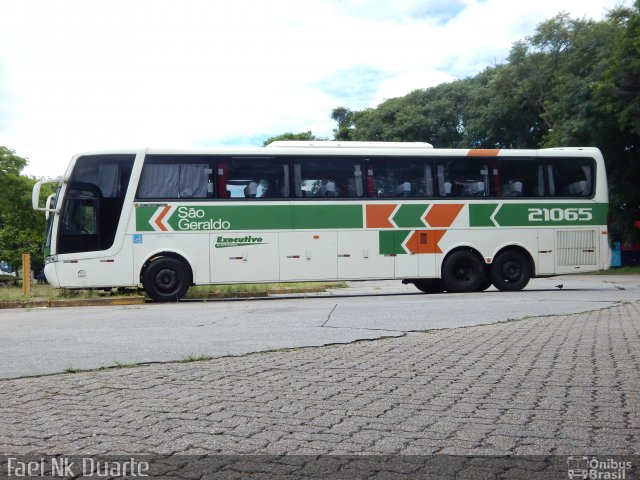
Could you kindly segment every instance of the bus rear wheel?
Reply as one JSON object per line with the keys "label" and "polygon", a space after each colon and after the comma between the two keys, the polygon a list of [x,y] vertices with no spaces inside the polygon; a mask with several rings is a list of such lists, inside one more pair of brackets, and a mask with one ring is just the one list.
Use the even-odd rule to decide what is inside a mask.
{"label": "bus rear wheel", "polygon": [[447,257],[442,267],[442,278],[445,290],[455,293],[464,292],[473,292],[478,290],[484,280],[486,279],[483,265],[479,258],[472,251],[455,251]]}
{"label": "bus rear wheel", "polygon": [[506,251],[498,255],[493,262],[490,275],[494,286],[501,291],[518,291],[523,289],[528,283],[531,277],[531,270],[530,263],[524,254],[514,250]]}
{"label": "bus rear wheel", "polygon": [[192,282],[190,269],[185,265],[183,261],[169,257],[161,257],[152,261],[145,270],[142,277],[142,282],[144,289],[151,299],[161,302],[179,301],[185,295]]}

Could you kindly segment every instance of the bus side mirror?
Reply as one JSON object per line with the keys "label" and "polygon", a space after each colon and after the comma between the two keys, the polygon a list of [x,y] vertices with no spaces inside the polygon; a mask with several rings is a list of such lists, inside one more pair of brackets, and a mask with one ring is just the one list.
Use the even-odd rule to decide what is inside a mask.
{"label": "bus side mirror", "polygon": [[43,184],[50,183],[60,183],[62,179],[59,177],[54,179],[50,179],[40,180],[34,185],[32,193],[32,208],[37,211],[54,212],[57,210],[50,208],[52,199],[56,195],[50,195],[47,200],[45,208],[39,208],[39,200],[41,188]]}
{"label": "bus side mirror", "polygon": [[54,213],[56,210],[51,208],[51,206],[52,202],[56,195],[54,194],[50,194],[52,195],[49,195],[46,201],[45,208],[45,216],[46,220],[49,220],[50,214],[53,210]]}

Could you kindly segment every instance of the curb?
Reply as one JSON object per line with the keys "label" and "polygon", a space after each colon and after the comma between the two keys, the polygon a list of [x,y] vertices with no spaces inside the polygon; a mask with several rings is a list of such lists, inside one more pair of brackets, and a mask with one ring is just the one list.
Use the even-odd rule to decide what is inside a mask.
{"label": "curb", "polygon": [[110,299],[79,299],[57,300],[28,301],[18,302],[0,302],[0,309],[42,308],[55,307],[103,306],[116,305],[139,305],[145,303],[145,297],[129,297]]}
{"label": "curb", "polygon": [[[63,307],[104,306],[114,306],[141,305],[147,303],[154,303],[141,296],[133,296],[131,297],[83,299],[45,300],[25,301],[0,302],[0,310],[7,309]],[[257,298],[268,298],[270,294],[307,293],[316,293],[326,291],[326,288],[302,288],[300,289],[276,289],[267,291],[241,292],[233,294],[214,294],[206,297],[196,298],[186,298],[182,301],[190,301],[223,300]]]}

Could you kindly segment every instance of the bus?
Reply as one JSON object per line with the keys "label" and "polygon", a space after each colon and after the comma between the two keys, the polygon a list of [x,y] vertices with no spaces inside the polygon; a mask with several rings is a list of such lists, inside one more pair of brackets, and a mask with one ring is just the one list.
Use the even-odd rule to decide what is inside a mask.
{"label": "bus", "polygon": [[[33,208],[46,212],[48,220],[44,249],[46,278],[55,288],[84,289],[142,286],[150,298],[157,301],[178,301],[192,285],[212,284],[397,279],[414,285],[423,292],[478,292],[493,286],[502,291],[521,291],[531,278],[608,269],[611,262],[607,231],[608,187],[603,157],[597,148],[557,148],[534,150],[478,149],[437,149],[426,143],[344,142],[304,142],[278,141],[266,147],[187,150],[146,149],[75,154],[63,178],[39,181],[33,188]],[[57,182],[57,191],[41,207],[40,188],[46,182]]]}

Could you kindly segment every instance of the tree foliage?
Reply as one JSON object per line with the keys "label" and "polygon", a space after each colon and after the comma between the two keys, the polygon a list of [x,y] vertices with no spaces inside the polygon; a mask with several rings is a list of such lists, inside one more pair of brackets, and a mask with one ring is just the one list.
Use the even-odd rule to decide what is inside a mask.
{"label": "tree foliage", "polygon": [[324,140],[323,138],[317,137],[310,131],[294,133],[289,132],[285,133],[269,138],[263,142],[263,146],[266,146],[275,141],[286,141],[290,140],[299,141],[309,141]]}
{"label": "tree foliage", "polygon": [[[632,223],[640,218],[640,66],[640,0],[636,0],[632,7],[620,7],[612,10],[604,20],[597,22],[571,18],[562,13],[540,24],[533,36],[515,43],[506,62],[486,69],[476,76],[414,91],[403,97],[390,99],[375,107],[356,112],[340,105],[330,113],[337,126],[333,131],[335,140],[390,141],[424,141],[441,148],[539,148],[563,146],[596,146],[603,152],[607,164],[614,238],[630,241],[638,238]],[[21,253],[31,253],[35,270],[43,264],[40,249],[45,229],[44,215],[31,209],[30,195],[35,179],[21,174],[28,162],[7,147],[0,147],[0,258],[18,266]],[[276,140],[324,140],[309,131],[296,133],[286,133],[266,139],[265,146]]]}
{"label": "tree foliage", "polygon": [[331,115],[338,125],[334,132],[336,139],[380,141],[426,141],[440,148],[539,148],[565,146],[594,146],[600,148],[606,160],[609,177],[611,210],[614,222],[612,232],[615,238],[631,241],[637,238],[632,222],[640,217],[640,68],[640,0],[636,0],[633,7],[613,9],[604,20],[598,22],[576,19],[562,13],[540,24],[534,35],[513,45],[507,62],[487,69],[473,77],[414,91],[403,97],[390,99],[375,107],[355,112],[343,107],[335,108]]}
{"label": "tree foliage", "polygon": [[19,156],[13,151],[5,147],[0,146],[0,260],[8,261],[15,268],[20,266],[22,253],[30,253],[32,257],[32,265],[34,270],[41,269],[43,262],[41,248],[45,227],[45,216],[31,208],[31,192],[36,179],[20,174],[27,164],[27,160]]}

